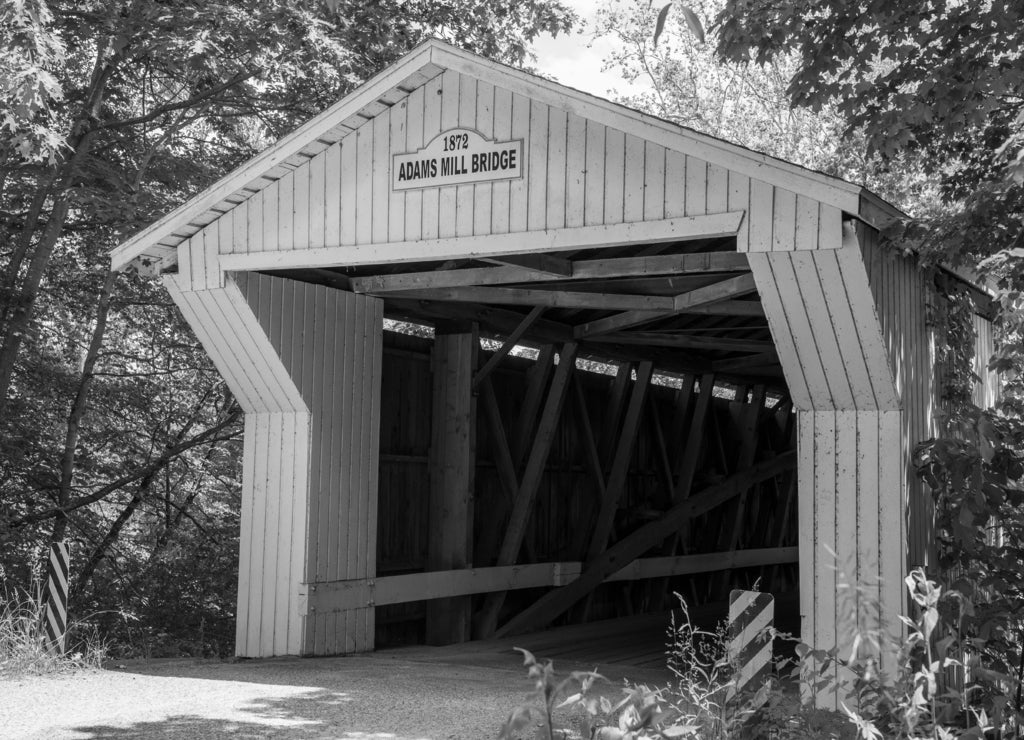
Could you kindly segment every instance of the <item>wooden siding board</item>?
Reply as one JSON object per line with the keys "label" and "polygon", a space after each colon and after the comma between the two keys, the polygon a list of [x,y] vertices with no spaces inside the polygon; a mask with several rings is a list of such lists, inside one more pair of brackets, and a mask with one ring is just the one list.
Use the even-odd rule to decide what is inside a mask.
{"label": "wooden siding board", "polygon": [[[410,124],[409,117],[408,101],[403,101],[389,109],[386,115],[389,120],[389,149],[382,155],[386,160],[385,172],[390,177],[385,189],[387,200],[388,223],[386,241],[403,241],[406,237],[406,201],[407,195],[406,191],[396,191],[392,189],[390,179],[393,155],[415,150],[410,148],[408,142],[409,134],[408,129]],[[378,158],[374,166],[383,166]]]}
{"label": "wooden siding board", "polygon": [[[279,188],[277,207],[277,234],[276,241],[278,250],[289,250],[295,248],[296,225],[295,218],[295,186],[296,172],[292,171],[283,176],[278,182]],[[304,168],[299,174],[306,174]]]}
{"label": "wooden siding board", "polygon": [[[441,131],[446,131],[458,126],[460,113],[461,77],[457,72],[447,71],[442,74],[440,122]],[[457,190],[456,186],[445,186],[438,189],[438,236],[442,238],[456,236],[456,216]]]}
{"label": "wooden siding board", "polygon": [[817,500],[814,494],[815,446],[815,414],[808,410],[797,410],[798,494],[797,498],[798,516],[798,534],[800,589],[801,634],[804,640],[813,640],[817,637],[816,606],[816,576],[818,568],[819,554],[815,545],[816,508]]}
{"label": "wooden siding board", "polygon": [[[475,128],[477,123],[478,85],[477,79],[468,75],[460,75],[459,82],[458,127]],[[455,204],[454,223],[456,236],[465,236],[473,234],[474,216],[474,197],[476,185],[460,185],[455,188]]]}
{"label": "wooden siding board", "polygon": [[[494,86],[484,81],[479,81],[476,90],[476,103],[474,113],[476,130],[487,140],[495,139],[496,111],[496,92]],[[472,222],[470,233],[477,234],[490,234],[493,227],[492,209],[495,184],[487,182],[472,185]]]}
{"label": "wooden siding board", "polygon": [[605,127],[583,119],[586,128],[585,159],[584,225],[596,225],[604,222],[605,168],[607,156],[605,148]]}
{"label": "wooden siding board", "polygon": [[[856,441],[857,459],[857,505],[856,524],[858,555],[857,582],[865,591],[868,602],[865,606],[875,609],[870,603],[880,604],[881,594],[879,590],[879,554],[880,548],[879,513],[879,433],[878,414],[870,412],[858,412],[857,417]],[[874,627],[869,621],[868,628]]]}
{"label": "wooden siding board", "polygon": [[[506,180],[493,183],[490,189],[491,196],[489,233],[508,233],[510,229],[510,202],[512,182]],[[496,141],[508,141],[514,138],[522,138],[513,135],[513,97],[507,89],[496,87],[493,90],[493,135]]]}
{"label": "wooden siding board", "polygon": [[644,140],[628,134],[625,138],[624,153],[625,161],[624,165],[623,218],[624,222],[637,222],[643,220],[644,198],[643,192],[644,178],[646,166],[645,161],[646,149]]}
{"label": "wooden siding board", "polygon": [[263,219],[262,230],[263,238],[262,251],[276,251],[280,250],[278,225],[281,182],[276,180],[263,190],[263,202],[262,215]]}
{"label": "wooden siding board", "polygon": [[765,253],[751,252],[749,256],[749,263],[758,288],[758,292],[765,311],[772,337],[778,349],[780,360],[784,370],[787,384],[795,406],[802,411],[810,410],[812,405],[803,366],[800,362],[795,340],[780,293],[780,289],[769,257]]}
{"label": "wooden siding board", "polygon": [[266,467],[266,475],[264,492],[262,559],[260,576],[262,589],[262,599],[260,611],[260,655],[275,655],[275,634],[277,594],[277,568],[279,561],[280,546],[279,535],[282,493],[282,487],[290,477],[285,456],[280,453],[284,448],[282,439],[285,414],[267,415],[267,436],[264,460],[256,465]]}
{"label": "wooden siding board", "polygon": [[664,147],[645,141],[643,195],[643,214],[644,220],[656,220],[664,218],[665,208],[666,152]]}
{"label": "wooden siding board", "polygon": [[685,177],[686,179],[685,210],[686,216],[699,215],[707,213],[707,161],[688,155],[686,159]]}
{"label": "wooden siding board", "polygon": [[354,211],[355,223],[355,244],[370,244],[373,240],[373,205],[374,193],[373,172],[374,150],[374,126],[364,125],[355,131],[355,207]]}
{"label": "wooden siding board", "polygon": [[533,108],[530,99],[520,95],[512,95],[512,138],[523,140],[524,176],[509,183],[509,226],[507,231],[498,233],[521,232],[528,230],[529,204],[531,197],[528,185],[533,179],[535,161],[531,153],[533,117]]}
{"label": "wooden siding board", "polygon": [[624,219],[624,204],[626,161],[625,156],[625,134],[621,131],[609,128],[606,131],[606,145],[604,220],[604,224],[615,224],[622,223]]}
{"label": "wooden siding board", "polygon": [[879,321],[880,317],[876,310],[862,257],[858,249],[843,248],[835,251],[839,269],[853,315],[857,338],[866,363],[875,401],[875,407],[881,409],[894,409],[900,407],[893,375]]}
{"label": "wooden siding board", "polygon": [[838,256],[833,252],[822,252],[813,255],[813,260],[823,295],[824,304],[827,308],[831,323],[835,330],[840,360],[849,383],[853,407],[859,409],[870,409],[875,407],[876,401],[864,354],[859,345],[858,334],[850,302],[839,266]]}
{"label": "wooden siding board", "polygon": [[[681,152],[670,149],[666,151],[665,172],[664,212],[667,219],[685,215],[686,171],[686,156]],[[745,203],[741,206],[745,209]]]}
{"label": "wooden siding board", "polygon": [[[424,119],[426,87],[417,87],[409,96],[405,103],[406,107],[406,124],[405,133],[406,137],[405,152],[416,152],[425,145],[424,136]],[[423,231],[423,207],[424,191],[419,189],[406,191],[404,198],[405,209],[404,218],[404,226],[405,238],[411,240],[421,238]]]}
{"label": "wooden siding board", "polygon": [[263,655],[263,640],[262,635],[265,587],[264,556],[266,552],[267,486],[270,429],[273,413],[257,414],[255,449],[256,455],[253,471],[253,508],[252,549],[248,563],[250,586],[250,602],[248,630],[249,640],[247,647],[251,654]]}
{"label": "wooden siding board", "polygon": [[832,407],[838,409],[855,409],[851,385],[841,348],[842,344],[832,321],[830,306],[825,297],[817,269],[818,255],[811,251],[793,251],[790,255],[794,277],[798,280],[800,293],[817,350],[816,354],[820,361],[830,394]]}
{"label": "wooden siding board", "polygon": [[[815,546],[816,552],[815,587],[816,601],[815,605],[816,621],[815,647],[833,646],[837,644],[836,620],[837,616],[837,568],[845,567],[842,558],[846,553],[839,553],[839,561],[829,553],[836,553],[836,477],[837,471],[836,428],[836,413],[832,411],[815,411],[814,440],[814,459],[815,464],[813,494],[815,501]],[[823,703],[826,707],[837,708],[835,694],[828,690],[818,696],[819,707]]]}
{"label": "wooden siding board", "polygon": [[323,205],[324,209],[323,220],[323,246],[340,243],[341,239],[341,144],[334,144],[324,152],[324,186]]}
{"label": "wooden siding board", "polygon": [[858,541],[857,521],[858,503],[860,497],[858,439],[858,419],[856,410],[840,410],[835,413],[835,549],[840,557],[837,574],[837,592],[836,643],[842,654],[849,655],[857,629],[857,620],[860,613],[857,595],[861,583],[858,578],[862,550]]}
{"label": "wooden siding board", "polygon": [[588,133],[585,119],[570,113],[567,120],[566,147],[566,168],[565,223],[568,227],[583,226],[586,222],[585,212],[588,156]]}
{"label": "wooden siding board", "polygon": [[548,108],[547,154],[546,211],[545,226],[548,230],[566,228],[566,208],[567,116],[565,111],[552,107]]}
{"label": "wooden siding board", "polygon": [[794,345],[796,356],[806,382],[811,404],[815,409],[824,408],[834,408],[833,398],[809,316],[809,311],[819,311],[820,308],[809,305],[802,296],[801,287],[792,259],[792,253],[780,253],[777,257],[771,259],[770,266],[777,286],[781,304],[794,339]]}
{"label": "wooden siding board", "polygon": [[728,206],[729,195],[728,170],[720,166],[709,163],[707,171],[707,184],[706,207],[708,213],[724,212],[730,210]]}
{"label": "wooden siding board", "polygon": [[246,564],[251,563],[253,558],[253,533],[254,495],[253,484],[255,473],[256,449],[256,428],[257,414],[247,412],[244,416],[243,429],[242,487],[239,540],[239,566],[237,599],[235,655],[251,655],[249,636],[250,605],[252,598],[252,583],[250,571]]}
{"label": "wooden siding board", "polygon": [[372,123],[373,140],[372,149],[372,175],[370,179],[370,195],[372,202],[370,217],[371,221],[370,240],[374,243],[383,243],[388,241],[389,229],[389,220],[391,153],[390,136],[391,132],[390,109],[387,113],[377,116]]}
{"label": "wooden siding board", "polygon": [[745,217],[736,236],[736,248],[738,252],[750,252],[749,241],[750,237],[751,209],[750,178],[732,171],[728,175],[728,207],[730,211],[742,210],[746,212]]}
{"label": "wooden siding board", "polygon": [[[904,607],[905,546],[906,542],[904,500],[903,496],[906,460],[900,455],[894,455],[893,450],[901,449],[901,411],[889,411],[879,414],[879,505],[878,509],[881,594],[882,612],[889,621],[882,627],[889,630],[892,635],[899,635],[903,629],[896,619],[896,615],[905,614]],[[891,671],[896,667],[886,663],[887,659],[883,653],[882,670]]]}
{"label": "wooden siding board", "polygon": [[357,131],[343,139],[340,145],[341,149],[340,175],[341,179],[339,191],[339,216],[341,243],[355,244],[356,238],[357,184],[358,168],[357,162],[358,138]]}

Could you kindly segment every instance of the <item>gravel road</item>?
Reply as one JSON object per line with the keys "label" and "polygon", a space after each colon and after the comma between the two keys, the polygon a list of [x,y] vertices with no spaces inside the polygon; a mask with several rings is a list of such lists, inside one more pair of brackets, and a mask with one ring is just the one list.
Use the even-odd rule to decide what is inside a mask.
{"label": "gravel road", "polygon": [[[337,658],[302,659],[292,658],[232,662],[185,660],[129,662],[103,670],[59,676],[0,679],[0,738],[53,738],[336,738],[348,740],[481,740],[493,738],[513,707],[530,699],[532,687],[516,654],[437,655],[426,648]],[[664,683],[666,673],[622,666],[598,666],[612,682],[602,690],[610,697],[620,696],[621,679],[626,675],[637,682]],[[583,670],[594,666],[555,663],[556,671]]]}

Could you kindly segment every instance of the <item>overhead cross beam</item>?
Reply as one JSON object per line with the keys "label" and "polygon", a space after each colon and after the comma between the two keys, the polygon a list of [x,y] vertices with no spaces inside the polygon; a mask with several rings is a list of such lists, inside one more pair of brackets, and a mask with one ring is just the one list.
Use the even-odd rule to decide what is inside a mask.
{"label": "overhead cross beam", "polygon": [[673,298],[669,296],[654,296],[611,293],[578,292],[559,290],[468,286],[466,287],[440,288],[400,292],[394,295],[405,298],[502,305],[526,305],[556,308],[610,310],[672,310]]}
{"label": "overhead cross beam", "polygon": [[569,277],[573,275],[573,263],[567,259],[546,254],[526,254],[524,255],[512,255],[486,258],[486,261],[498,264],[516,266],[564,277]]}
{"label": "overhead cross beam", "polygon": [[707,252],[702,253],[582,260],[573,262],[570,276],[516,266],[467,268],[367,276],[352,279],[352,289],[358,293],[384,294],[399,291],[553,281],[600,279],[622,277],[640,277],[678,274],[750,271],[746,254],[731,252]]}
{"label": "overhead cross beam", "polygon": [[748,273],[734,277],[675,296],[672,309],[661,312],[633,310],[579,325],[574,330],[574,336],[578,339],[619,331],[686,312],[692,309],[705,306],[757,291],[753,276]]}

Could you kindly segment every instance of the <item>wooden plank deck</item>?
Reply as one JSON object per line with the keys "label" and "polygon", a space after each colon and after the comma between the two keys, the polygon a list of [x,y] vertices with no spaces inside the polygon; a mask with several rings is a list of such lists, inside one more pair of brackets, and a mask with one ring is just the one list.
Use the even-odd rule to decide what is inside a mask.
{"label": "wooden plank deck", "polygon": [[[473,641],[445,646],[411,646],[383,649],[376,652],[377,657],[460,665],[485,665],[514,669],[521,664],[521,657],[513,649],[519,647],[529,650],[539,659],[551,659],[559,675],[567,671],[596,669],[610,678],[626,677],[633,681],[655,683],[669,681],[672,676],[666,665],[666,646],[671,616],[668,611],[559,627],[522,635]],[[784,594],[776,599],[777,627],[795,633],[799,625],[797,594]],[[728,607],[726,601],[690,608],[690,616],[695,625],[711,630],[727,616]],[[676,619],[680,618],[680,610],[675,610]]]}

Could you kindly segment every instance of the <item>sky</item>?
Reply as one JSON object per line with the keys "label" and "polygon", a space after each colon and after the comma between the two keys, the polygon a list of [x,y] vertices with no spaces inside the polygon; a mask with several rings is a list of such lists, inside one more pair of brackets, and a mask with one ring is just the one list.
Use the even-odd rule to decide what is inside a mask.
{"label": "sky", "polygon": [[566,85],[605,98],[611,97],[610,90],[617,88],[620,92],[625,91],[627,84],[616,71],[601,72],[602,62],[616,43],[608,37],[595,40],[591,38],[597,8],[608,0],[562,0],[565,5],[573,9],[581,19],[580,28],[570,35],[559,35],[556,39],[546,34],[538,38],[533,47],[537,57],[536,69]]}

